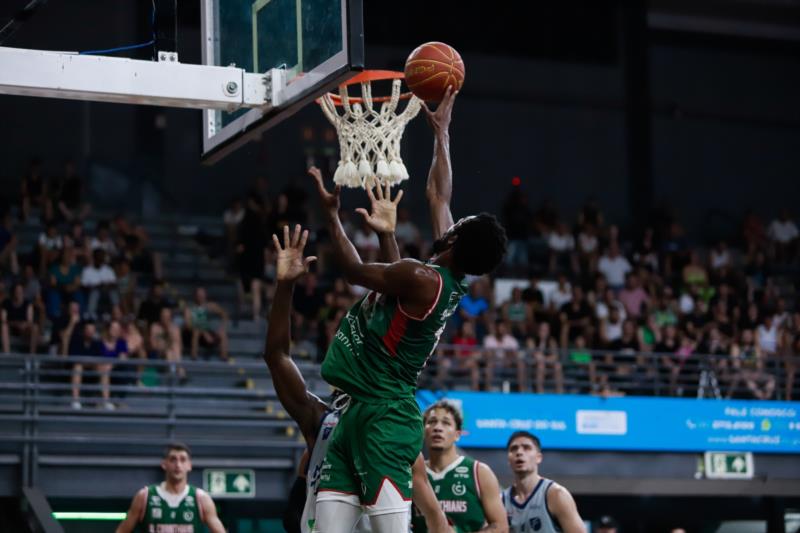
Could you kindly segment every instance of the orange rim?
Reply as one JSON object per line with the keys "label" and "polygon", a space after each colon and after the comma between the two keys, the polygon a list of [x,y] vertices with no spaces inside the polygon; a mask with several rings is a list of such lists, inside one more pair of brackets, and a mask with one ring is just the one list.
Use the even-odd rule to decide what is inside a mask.
{"label": "orange rim", "polygon": [[[385,80],[404,79],[405,76],[403,72],[384,70],[365,70],[360,73],[355,75],[340,86],[348,86],[362,83],[363,82],[369,82]],[[328,95],[336,106],[342,106],[342,97],[338,94],[331,92]],[[392,96],[381,96],[377,97],[373,96],[372,101],[378,103],[382,103],[390,100]],[[348,100],[350,104],[357,103],[363,103],[363,97],[349,96]],[[400,93],[399,99],[403,100],[410,99],[413,95],[411,92]],[[320,98],[315,101],[320,104]]]}

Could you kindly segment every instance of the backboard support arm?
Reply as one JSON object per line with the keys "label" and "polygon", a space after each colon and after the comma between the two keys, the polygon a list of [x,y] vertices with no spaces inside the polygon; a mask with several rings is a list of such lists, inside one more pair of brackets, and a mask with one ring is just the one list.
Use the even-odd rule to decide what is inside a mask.
{"label": "backboard support arm", "polygon": [[0,65],[13,65],[15,68],[0,68],[0,94],[73,99],[90,101],[232,111],[244,108],[259,108],[266,111],[281,104],[281,93],[285,83],[284,73],[279,69],[272,69],[264,74],[248,73],[242,68],[187,64],[175,60],[154,61],[4,47],[0,47]]}

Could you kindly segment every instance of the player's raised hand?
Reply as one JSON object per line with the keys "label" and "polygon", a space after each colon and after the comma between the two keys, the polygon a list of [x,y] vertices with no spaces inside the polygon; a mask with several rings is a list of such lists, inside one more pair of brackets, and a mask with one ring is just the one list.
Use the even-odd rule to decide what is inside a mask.
{"label": "player's raised hand", "polygon": [[318,258],[314,256],[303,258],[303,251],[307,241],[308,235],[308,230],[302,230],[299,224],[295,226],[294,231],[290,237],[289,225],[283,227],[283,247],[277,235],[273,234],[272,238],[277,254],[276,277],[277,281],[294,282],[308,272],[310,264]]}
{"label": "player's raised hand", "polygon": [[375,188],[375,193],[371,188],[367,188],[367,193],[371,203],[370,212],[363,208],[356,209],[356,212],[363,216],[368,225],[377,233],[394,234],[396,226],[397,212],[397,207],[403,195],[403,191],[399,190],[395,198],[391,199],[391,189],[388,183],[382,188],[379,183]]}
{"label": "player's raised hand", "polygon": [[449,129],[454,101],[459,91],[454,91],[452,86],[448,86],[444,96],[434,112],[432,111],[424,101],[421,102],[427,121],[435,133],[442,132],[447,132]]}
{"label": "player's raised hand", "polygon": [[333,193],[329,192],[324,185],[321,171],[315,166],[313,166],[308,169],[308,174],[312,176],[315,180],[322,205],[325,210],[332,213],[338,213],[340,206],[340,191],[341,187],[338,185],[335,186]]}

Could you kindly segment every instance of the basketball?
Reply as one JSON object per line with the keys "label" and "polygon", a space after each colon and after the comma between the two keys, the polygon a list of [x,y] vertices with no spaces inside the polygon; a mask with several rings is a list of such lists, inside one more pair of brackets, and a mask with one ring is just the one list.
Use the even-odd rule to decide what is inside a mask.
{"label": "basketball", "polygon": [[452,85],[454,90],[459,90],[463,85],[465,74],[464,64],[462,58],[456,50],[447,44],[439,42],[428,42],[418,47],[410,53],[405,65],[405,76],[408,87],[416,96],[425,101],[432,102],[438,102],[444,97],[447,87]]}

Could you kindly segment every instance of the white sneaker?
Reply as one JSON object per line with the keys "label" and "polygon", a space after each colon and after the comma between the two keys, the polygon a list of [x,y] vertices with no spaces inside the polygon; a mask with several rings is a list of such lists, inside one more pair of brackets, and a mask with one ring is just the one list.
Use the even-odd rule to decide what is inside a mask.
{"label": "white sneaker", "polygon": [[107,401],[103,403],[103,408],[106,410],[110,411],[114,411],[116,408],[116,407],[112,402],[108,401]]}
{"label": "white sneaker", "polygon": [[72,409],[78,410],[82,409],[82,405],[80,401],[75,400],[71,402],[71,405]]}

